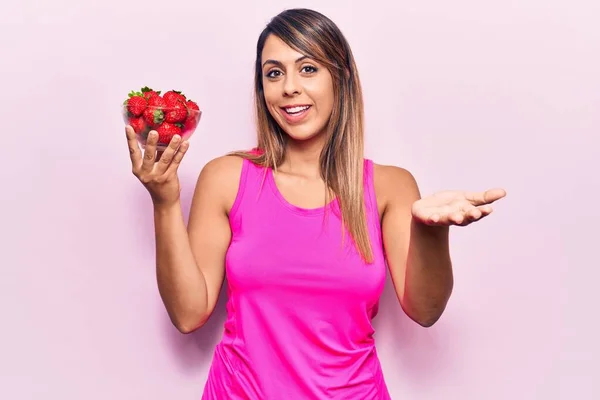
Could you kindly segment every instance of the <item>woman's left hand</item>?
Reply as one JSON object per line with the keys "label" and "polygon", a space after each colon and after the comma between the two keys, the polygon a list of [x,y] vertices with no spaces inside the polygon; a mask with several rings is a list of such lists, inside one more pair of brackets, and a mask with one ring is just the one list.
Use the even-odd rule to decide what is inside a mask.
{"label": "woman's left hand", "polygon": [[415,202],[412,207],[412,216],[416,220],[427,225],[438,226],[449,226],[453,225],[464,226],[481,219],[488,215],[493,211],[490,204],[504,197],[507,193],[502,189],[493,189],[483,192],[447,191],[442,191],[421,199]]}

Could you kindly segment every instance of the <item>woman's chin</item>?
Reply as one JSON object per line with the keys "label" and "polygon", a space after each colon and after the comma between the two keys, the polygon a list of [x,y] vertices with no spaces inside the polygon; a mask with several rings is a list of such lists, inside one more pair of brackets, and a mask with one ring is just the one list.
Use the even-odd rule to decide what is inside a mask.
{"label": "woman's chin", "polygon": [[312,132],[288,132],[287,134],[289,139],[296,142],[311,142],[317,140],[322,136],[318,133]]}
{"label": "woman's chin", "polygon": [[317,130],[319,129],[310,128],[309,126],[299,126],[291,127],[287,126],[284,130],[287,135],[291,140],[299,142],[304,142],[313,141],[321,139],[324,135],[324,129]]}

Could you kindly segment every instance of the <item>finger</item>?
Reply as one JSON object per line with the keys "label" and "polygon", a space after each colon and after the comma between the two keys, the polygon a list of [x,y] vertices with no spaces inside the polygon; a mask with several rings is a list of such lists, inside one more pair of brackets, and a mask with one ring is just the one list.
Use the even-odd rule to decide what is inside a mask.
{"label": "finger", "polygon": [[[474,206],[467,201],[466,201],[461,204],[460,209],[463,215],[464,219],[465,220],[471,222],[476,220],[482,217],[483,213],[478,207]],[[482,207],[484,206],[479,206]]]}
{"label": "finger", "polygon": [[145,147],[143,158],[142,167],[142,171],[149,172],[153,169],[156,157],[156,149],[158,138],[158,133],[153,130],[149,132]]}
{"label": "finger", "polygon": [[494,188],[496,189],[491,189],[486,191],[485,194],[485,198],[487,203],[490,204],[506,196],[506,192],[504,189],[498,188]]}
{"label": "finger", "polygon": [[493,210],[491,206],[486,205],[484,206],[480,206],[476,208],[480,211],[481,211],[481,218],[486,217],[491,214]]}
{"label": "finger", "polygon": [[464,194],[466,199],[474,205],[478,206],[486,204],[490,204],[506,196],[506,192],[502,189],[491,189],[483,192],[465,192]]}
{"label": "finger", "polygon": [[440,215],[436,213],[425,216],[417,216],[417,219],[421,221],[427,225],[437,225],[440,221]]}
{"label": "finger", "polygon": [[166,173],[169,174],[175,174],[182,160],[186,153],[189,148],[189,143],[186,139],[186,141],[182,142],[174,156],[168,168]]}
{"label": "finger", "polygon": [[450,221],[450,217],[455,209],[447,206],[437,207],[433,210],[428,213],[423,213],[424,219],[428,225],[440,225],[444,226],[453,223]]}
{"label": "finger", "polygon": [[125,129],[128,146],[131,160],[133,168],[137,169],[141,163],[142,159],[141,150],[138,143],[134,129],[128,124]]}
{"label": "finger", "polygon": [[159,157],[158,162],[156,169],[157,174],[161,175],[166,172],[168,168],[178,149],[181,138],[179,135],[174,135],[170,142],[168,146],[165,150]]}
{"label": "finger", "polygon": [[463,213],[457,212],[453,212],[455,213],[450,214],[448,218],[449,221],[457,225],[461,225],[465,221],[465,217]]}
{"label": "finger", "polygon": [[483,214],[481,215],[486,216],[493,212],[493,208],[489,205],[478,206],[477,209]]}
{"label": "finger", "polygon": [[440,213],[439,209],[429,210],[422,207],[417,206],[418,202],[413,205],[412,210],[413,219],[414,218],[420,222],[429,225],[433,225],[437,224],[440,220]]}
{"label": "finger", "polygon": [[475,221],[483,217],[483,212],[479,209],[476,207],[474,207],[470,209],[465,213],[466,220],[467,219],[470,221]]}

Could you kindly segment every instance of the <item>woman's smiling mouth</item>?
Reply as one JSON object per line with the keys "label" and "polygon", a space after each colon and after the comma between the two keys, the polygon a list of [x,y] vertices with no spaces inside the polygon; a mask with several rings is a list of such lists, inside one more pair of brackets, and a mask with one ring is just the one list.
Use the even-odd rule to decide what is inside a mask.
{"label": "woman's smiling mouth", "polygon": [[291,105],[289,106],[280,107],[281,111],[282,109],[282,114],[288,123],[297,123],[301,121],[308,113],[312,105]]}

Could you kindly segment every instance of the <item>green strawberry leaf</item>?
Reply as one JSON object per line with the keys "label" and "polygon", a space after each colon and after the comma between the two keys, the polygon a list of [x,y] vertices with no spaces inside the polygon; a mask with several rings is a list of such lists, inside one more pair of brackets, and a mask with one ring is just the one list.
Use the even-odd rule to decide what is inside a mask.
{"label": "green strawberry leaf", "polygon": [[159,124],[163,122],[165,117],[163,111],[161,110],[154,110],[153,113],[153,119],[155,124]]}
{"label": "green strawberry leaf", "polygon": [[132,91],[128,94],[129,98],[136,96],[142,96],[144,95],[140,92]]}
{"label": "green strawberry leaf", "polygon": [[152,89],[147,86],[146,86],[142,88],[141,91],[144,94],[148,92],[152,92],[153,90],[156,94],[160,95],[161,93],[161,91],[156,91]]}

